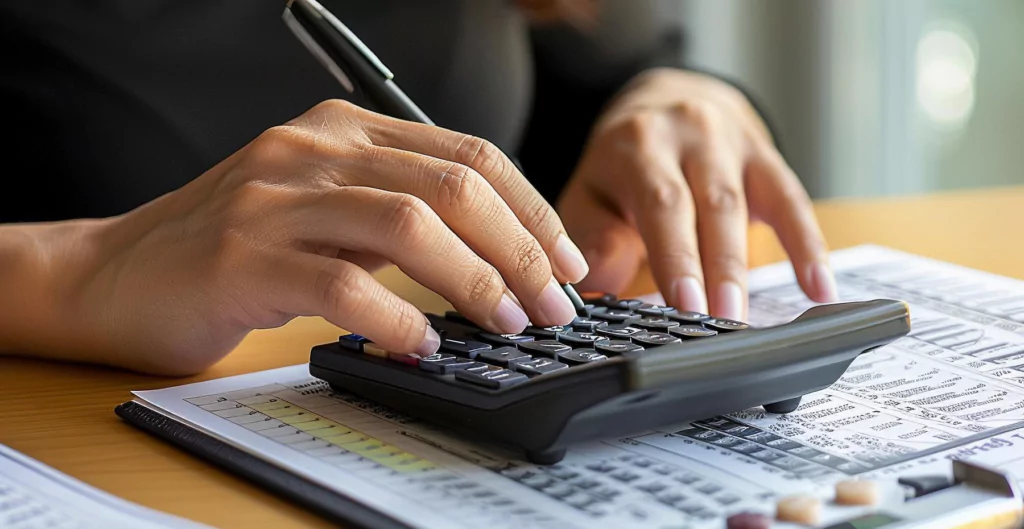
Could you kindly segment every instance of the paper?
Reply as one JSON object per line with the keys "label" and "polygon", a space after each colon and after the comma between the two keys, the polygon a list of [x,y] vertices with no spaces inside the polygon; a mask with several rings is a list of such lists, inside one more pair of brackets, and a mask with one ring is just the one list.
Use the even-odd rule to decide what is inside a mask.
{"label": "paper", "polygon": [[38,528],[71,529],[200,529],[204,526],[141,507],[102,492],[57,471],[0,444],[0,529],[34,529]]}
{"label": "paper", "polygon": [[[444,431],[353,396],[333,392],[326,384],[310,377],[305,365],[156,391],[136,393],[140,400],[249,452],[388,513],[414,527],[721,527],[723,515],[746,510],[771,512],[778,496],[801,491],[827,498],[832,482],[853,476],[893,480],[900,472],[948,472],[950,458],[967,457],[1009,470],[1024,470],[1024,371],[1024,291],[1024,283],[873,247],[862,247],[832,254],[843,299],[891,297],[911,302],[913,334],[859,358],[836,385],[806,397],[797,412],[784,416],[765,414],[761,408],[572,448],[563,463],[546,468],[528,464],[494,447],[470,444]],[[788,265],[772,265],[751,274],[751,324],[767,325],[785,322],[811,305],[796,288]]]}

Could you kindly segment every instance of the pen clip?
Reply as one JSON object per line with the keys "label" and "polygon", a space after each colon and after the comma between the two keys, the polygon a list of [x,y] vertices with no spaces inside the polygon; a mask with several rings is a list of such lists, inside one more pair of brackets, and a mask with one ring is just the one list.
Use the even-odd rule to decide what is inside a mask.
{"label": "pen clip", "polygon": [[335,77],[345,90],[351,94],[355,92],[355,87],[352,81],[344,71],[327,53],[317,42],[313,37],[295,17],[288,6],[283,13],[282,18],[287,26],[297,38],[326,69]]}

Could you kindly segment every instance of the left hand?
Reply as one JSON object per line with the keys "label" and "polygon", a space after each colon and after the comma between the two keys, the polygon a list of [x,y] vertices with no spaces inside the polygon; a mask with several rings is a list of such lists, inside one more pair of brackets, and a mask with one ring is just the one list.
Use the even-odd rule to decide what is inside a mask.
{"label": "left hand", "polygon": [[821,303],[836,300],[835,281],[827,263],[827,248],[806,192],[777,149],[762,119],[739,90],[713,77],[674,69],[655,69],[639,75],[598,121],[573,176],[556,205],[569,235],[582,250],[592,270],[580,289],[618,293],[627,286],[646,259],[666,302],[680,309],[693,310],[733,319],[746,319],[747,229],[751,219],[763,220],[773,227],[792,262],[800,286],[809,297]]}

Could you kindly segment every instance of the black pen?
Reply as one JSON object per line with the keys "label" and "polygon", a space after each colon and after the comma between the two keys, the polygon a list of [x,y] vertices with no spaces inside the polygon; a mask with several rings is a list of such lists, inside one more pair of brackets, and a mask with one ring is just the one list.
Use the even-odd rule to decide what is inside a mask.
{"label": "black pen", "polygon": [[[395,84],[393,74],[364,43],[331,13],[315,0],[287,0],[282,19],[289,28],[305,46],[351,95],[360,95],[368,101],[375,111],[398,119],[434,125],[433,121]],[[567,283],[561,286],[578,312],[584,308],[584,302],[571,284]],[[522,169],[516,160],[510,157],[521,173]]]}

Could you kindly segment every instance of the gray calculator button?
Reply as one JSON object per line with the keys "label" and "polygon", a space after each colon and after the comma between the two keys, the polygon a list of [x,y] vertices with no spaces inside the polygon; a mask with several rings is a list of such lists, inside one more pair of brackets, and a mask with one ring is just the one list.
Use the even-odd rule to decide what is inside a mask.
{"label": "gray calculator button", "polygon": [[665,332],[671,328],[679,326],[679,322],[660,316],[652,317],[648,316],[635,321],[630,325],[637,327],[653,331]]}
{"label": "gray calculator button", "polygon": [[477,357],[477,360],[504,367],[507,367],[517,362],[526,361],[532,358],[530,355],[513,347],[501,347],[499,348],[481,352]]}
{"label": "gray calculator button", "polygon": [[677,311],[675,312],[666,314],[665,316],[670,319],[677,321],[683,324],[698,324],[704,321],[711,319],[710,315],[692,311]]}
{"label": "gray calculator button", "polygon": [[537,376],[562,370],[568,368],[568,365],[551,359],[543,358],[533,358],[533,359],[514,363],[512,369],[529,376]]}
{"label": "gray calculator button", "polygon": [[718,334],[718,332],[714,330],[698,325],[685,324],[669,329],[668,333],[684,340],[702,338],[714,336]]}
{"label": "gray calculator button", "polygon": [[522,351],[533,356],[552,358],[556,358],[559,353],[565,352],[571,350],[571,347],[554,340],[536,340],[538,341],[520,343],[517,347]]}
{"label": "gray calculator button", "polygon": [[500,389],[528,381],[528,377],[523,374],[509,369],[505,369],[487,364],[480,363],[482,366],[475,366],[471,368],[460,370],[455,372],[455,379],[476,385],[493,389]]}
{"label": "gray calculator button", "polygon": [[680,339],[670,335],[671,334],[656,332],[642,332],[632,335],[630,338],[633,342],[645,347],[654,347],[676,343],[681,343]]}
{"label": "gray calculator button", "polygon": [[592,347],[597,342],[606,341],[610,338],[601,335],[586,331],[581,331],[579,332],[569,332],[561,334],[558,338],[558,341],[575,348],[576,347],[582,347],[587,348]]}
{"label": "gray calculator button", "polygon": [[595,344],[595,350],[606,355],[613,356],[629,354],[635,354],[644,351],[643,347],[628,341],[622,340],[610,340],[608,341]]}
{"label": "gray calculator button", "polygon": [[728,332],[744,330],[750,328],[747,324],[742,322],[721,318],[712,318],[703,322],[704,325],[709,328],[721,332]]}
{"label": "gray calculator button", "polygon": [[573,349],[559,354],[559,360],[567,364],[576,365],[607,360],[608,357],[593,350],[581,349]]}
{"label": "gray calculator button", "polygon": [[613,324],[595,329],[596,334],[608,337],[612,339],[627,339],[631,336],[644,331],[642,329],[625,324]]}

